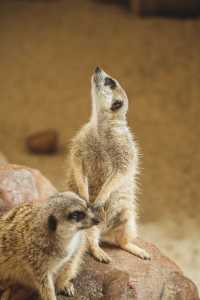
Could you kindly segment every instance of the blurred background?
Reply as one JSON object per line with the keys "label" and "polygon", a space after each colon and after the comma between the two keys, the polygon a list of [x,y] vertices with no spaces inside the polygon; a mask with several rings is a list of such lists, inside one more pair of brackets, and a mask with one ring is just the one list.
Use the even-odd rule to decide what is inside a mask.
{"label": "blurred background", "polygon": [[[133,131],[140,146],[141,160],[140,193],[139,197],[140,207],[141,236],[147,240],[155,243],[182,267],[186,275],[193,279],[200,288],[200,187],[200,18],[200,0],[151,0],[109,1],[82,0],[66,1],[44,1],[0,1],[0,149],[12,163],[27,165],[39,169],[62,191],[65,187],[65,159],[69,142],[75,133],[90,117],[90,78],[95,66],[99,65],[119,80],[129,96],[130,107],[128,117],[130,126]],[[30,153],[26,146],[26,138],[31,134],[50,128],[56,129],[60,136],[60,146],[57,153],[49,155],[41,155]]]}

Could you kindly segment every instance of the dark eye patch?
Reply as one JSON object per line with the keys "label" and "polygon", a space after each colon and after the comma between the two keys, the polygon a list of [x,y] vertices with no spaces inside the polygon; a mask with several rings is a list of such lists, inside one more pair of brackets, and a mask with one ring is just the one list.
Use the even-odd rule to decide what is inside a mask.
{"label": "dark eye patch", "polygon": [[121,100],[115,99],[117,100],[114,100],[113,104],[112,102],[111,110],[114,111],[115,111],[119,109],[123,106],[123,101]]}
{"label": "dark eye patch", "polygon": [[56,231],[58,223],[58,222],[57,218],[53,215],[50,215],[48,218],[48,226],[49,230],[53,232]]}
{"label": "dark eye patch", "polygon": [[86,216],[85,212],[81,211],[75,211],[70,213],[69,212],[68,219],[71,220],[76,220],[74,221],[79,222],[83,220]]}
{"label": "dark eye patch", "polygon": [[116,83],[112,78],[106,77],[104,83],[105,86],[110,86],[111,89],[115,89],[116,87]]}

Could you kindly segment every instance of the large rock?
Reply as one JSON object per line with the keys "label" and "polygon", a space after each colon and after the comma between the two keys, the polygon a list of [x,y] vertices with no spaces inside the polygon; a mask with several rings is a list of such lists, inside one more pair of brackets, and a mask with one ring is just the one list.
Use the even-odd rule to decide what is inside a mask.
{"label": "large rock", "polygon": [[[67,299],[82,300],[156,300],[199,300],[198,292],[196,286],[187,278],[183,274],[180,268],[172,261],[161,253],[157,247],[151,244],[138,239],[137,244],[145,248],[150,253],[152,258],[151,261],[144,261],[120,249],[112,248],[107,246],[105,249],[112,258],[112,263],[107,265],[98,262],[90,256],[86,255],[84,264],[81,272],[75,281],[76,295],[74,298],[68,298]],[[39,300],[36,293],[20,288],[14,287],[12,293],[11,300]],[[60,296],[58,299],[63,300],[67,298]],[[132,287],[133,288],[128,288],[130,282]],[[6,298],[0,298],[3,300]]]}
{"label": "large rock", "polygon": [[[161,253],[157,247],[151,244],[138,239],[136,243],[147,250],[151,255],[151,261],[146,261],[138,258],[122,250],[112,247],[106,247],[105,249],[112,259],[112,263],[107,265],[97,262],[93,257],[86,255],[82,270],[75,281],[76,295],[73,300],[128,300],[132,299],[139,300],[200,300],[196,286],[187,278],[183,274],[180,268],[172,261]],[[1,201],[0,212],[2,213],[21,202],[26,201],[43,201],[50,195],[56,192],[55,187],[38,171],[27,167],[8,164],[0,167],[0,195]],[[14,286],[10,287],[8,283],[0,283],[0,300],[39,300],[37,293],[21,286]],[[64,300],[64,297],[59,297],[59,300]]]}
{"label": "large rock", "polygon": [[0,214],[1,214],[20,203],[24,201],[38,201],[44,200],[54,193],[56,192],[56,188],[52,185],[48,179],[46,178],[37,170],[23,166],[16,165],[10,164],[6,164],[4,165],[0,165]]}

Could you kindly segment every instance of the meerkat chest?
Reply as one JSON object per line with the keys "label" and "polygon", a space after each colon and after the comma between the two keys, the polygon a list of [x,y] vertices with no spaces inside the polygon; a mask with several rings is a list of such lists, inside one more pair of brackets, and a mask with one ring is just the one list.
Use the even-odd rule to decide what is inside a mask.
{"label": "meerkat chest", "polygon": [[106,138],[104,143],[105,147],[105,151],[108,153],[111,164],[113,168],[118,169],[123,168],[123,166],[125,166],[129,165],[134,158],[134,146],[132,136],[129,132],[127,127],[118,127],[120,128],[115,128],[109,133],[108,138]]}
{"label": "meerkat chest", "polygon": [[56,263],[56,264],[54,268],[54,273],[56,273],[61,269],[63,265],[71,259],[77,252],[81,245],[82,239],[82,232],[77,232],[67,244],[64,251],[65,255],[62,259],[59,259]]}
{"label": "meerkat chest", "polygon": [[77,232],[73,237],[67,246],[66,249],[67,254],[66,259],[70,259],[77,251],[79,248],[81,244],[82,238],[82,232]]}
{"label": "meerkat chest", "polygon": [[95,179],[94,177],[97,173],[101,178],[104,177],[104,171],[106,174],[110,166],[109,164],[110,160],[108,152],[105,150],[105,146],[101,141],[101,140],[95,137],[96,138],[93,138],[92,142],[88,143],[86,152],[84,158],[83,156],[84,164],[84,169],[85,169],[88,176],[90,176]]}

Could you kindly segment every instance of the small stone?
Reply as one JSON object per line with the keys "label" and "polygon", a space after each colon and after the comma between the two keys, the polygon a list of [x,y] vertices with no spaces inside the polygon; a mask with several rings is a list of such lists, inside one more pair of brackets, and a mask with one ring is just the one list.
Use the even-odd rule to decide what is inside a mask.
{"label": "small stone", "polygon": [[49,154],[57,152],[58,148],[59,139],[59,135],[57,131],[53,129],[48,129],[48,130],[37,132],[27,137],[26,142],[27,147],[31,152],[39,154]]}

